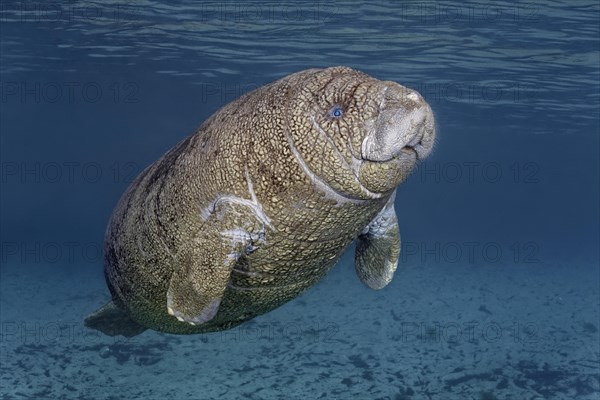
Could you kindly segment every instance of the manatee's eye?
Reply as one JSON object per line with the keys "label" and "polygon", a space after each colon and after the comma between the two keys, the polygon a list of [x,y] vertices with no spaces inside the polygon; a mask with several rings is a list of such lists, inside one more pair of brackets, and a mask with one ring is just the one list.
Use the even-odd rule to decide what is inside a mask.
{"label": "manatee's eye", "polygon": [[341,106],[337,105],[334,105],[329,112],[329,115],[334,118],[340,118],[343,116],[344,112],[343,108]]}

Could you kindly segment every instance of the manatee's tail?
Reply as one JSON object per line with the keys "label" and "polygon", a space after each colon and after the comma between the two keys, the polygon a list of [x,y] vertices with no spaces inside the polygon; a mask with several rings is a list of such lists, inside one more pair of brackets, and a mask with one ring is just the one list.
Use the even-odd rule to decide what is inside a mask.
{"label": "manatee's tail", "polygon": [[121,335],[127,337],[132,337],[140,334],[147,329],[133,320],[126,311],[118,307],[111,301],[90,315],[85,320],[85,326],[98,330],[107,335],[112,336]]}

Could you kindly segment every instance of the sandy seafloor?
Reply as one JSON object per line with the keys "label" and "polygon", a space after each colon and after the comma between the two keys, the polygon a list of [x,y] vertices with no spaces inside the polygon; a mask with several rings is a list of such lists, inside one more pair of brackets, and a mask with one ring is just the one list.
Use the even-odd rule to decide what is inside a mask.
{"label": "sandy seafloor", "polygon": [[600,399],[599,362],[598,268],[574,262],[526,265],[401,265],[392,284],[381,292],[370,291],[355,276],[351,258],[348,254],[320,284],[289,304],[228,332],[203,335],[179,336],[148,332],[131,339],[108,338],[82,327],[83,317],[106,301],[109,295],[99,266],[80,268],[51,265],[3,265],[1,288],[2,320],[1,353],[2,400],[25,399],[333,399],[501,399],[522,400],[545,399]]}

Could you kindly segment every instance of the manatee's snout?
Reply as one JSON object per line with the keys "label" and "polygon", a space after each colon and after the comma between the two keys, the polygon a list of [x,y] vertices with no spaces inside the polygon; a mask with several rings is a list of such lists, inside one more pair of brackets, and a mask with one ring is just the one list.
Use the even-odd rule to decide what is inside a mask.
{"label": "manatee's snout", "polygon": [[384,162],[402,156],[418,159],[423,159],[431,152],[435,139],[435,125],[433,113],[430,107],[419,93],[393,82],[382,82],[380,105],[380,112],[377,118],[366,122],[367,134],[362,144],[362,158],[371,161]]}

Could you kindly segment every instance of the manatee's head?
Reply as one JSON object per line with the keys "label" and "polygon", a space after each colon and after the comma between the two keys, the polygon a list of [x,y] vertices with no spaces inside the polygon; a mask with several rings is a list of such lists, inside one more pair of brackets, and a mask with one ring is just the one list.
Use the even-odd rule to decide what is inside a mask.
{"label": "manatee's head", "polygon": [[435,139],[435,124],[432,110],[420,94],[395,82],[378,80],[363,73],[346,67],[305,70],[287,78],[290,86],[288,107],[286,112],[288,139],[295,155],[300,161],[304,169],[329,190],[350,199],[373,199],[387,195],[406,179],[418,161],[424,159],[431,152]]}

